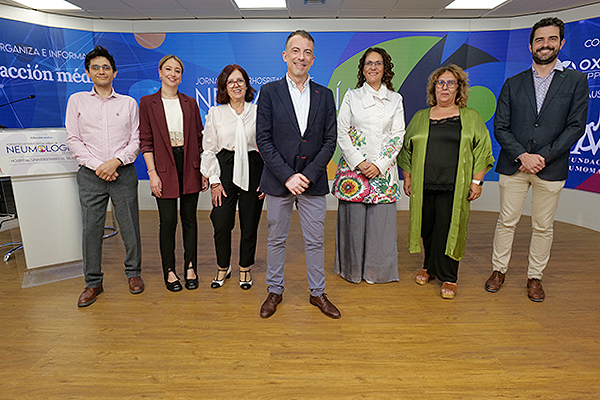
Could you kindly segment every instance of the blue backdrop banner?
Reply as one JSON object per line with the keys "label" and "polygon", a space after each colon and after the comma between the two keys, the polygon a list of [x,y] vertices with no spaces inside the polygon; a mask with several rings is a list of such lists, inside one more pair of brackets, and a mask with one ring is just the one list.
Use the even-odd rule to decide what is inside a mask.
{"label": "blue backdrop banner", "polygon": [[[0,19],[0,105],[18,100],[23,100],[0,108],[0,124],[10,128],[63,127],[67,99],[74,92],[91,90],[92,85],[85,73],[84,62],[85,54],[98,44],[107,48],[116,60],[118,74],[114,81],[115,90],[139,100],[142,96],[156,92],[160,87],[157,62],[166,54],[175,54],[184,62],[185,70],[179,90],[197,99],[203,119],[210,107],[216,105],[216,79],[223,66],[234,63],[243,66],[250,75],[252,86],[258,90],[265,83],[282,78],[287,70],[281,54],[288,33],[253,32],[249,33],[180,33],[160,34],[104,33],[49,27],[9,20]],[[358,60],[365,49],[372,46],[384,47],[392,56],[395,67],[394,87],[404,96],[407,123],[416,111],[425,107],[425,84],[428,76],[435,68],[452,61],[465,68],[469,75],[471,87],[469,106],[478,110],[486,122],[492,136],[494,155],[498,156],[499,148],[493,137],[493,119],[497,98],[505,80],[531,66],[531,54],[528,49],[529,29],[470,32],[314,32],[316,58],[310,73],[314,80],[331,88],[339,106],[345,92],[356,85]],[[590,106],[585,134],[571,149],[570,172],[566,187],[600,193],[600,132],[600,18],[566,23],[566,43],[559,56],[565,67],[579,70],[587,74],[590,86]],[[144,161],[138,157],[140,179],[146,179]],[[485,179],[497,181],[497,174],[490,172]]]}

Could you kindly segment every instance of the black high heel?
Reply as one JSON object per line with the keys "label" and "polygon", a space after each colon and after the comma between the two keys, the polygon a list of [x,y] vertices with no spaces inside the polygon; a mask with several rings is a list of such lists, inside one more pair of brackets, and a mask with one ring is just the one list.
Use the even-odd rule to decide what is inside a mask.
{"label": "black high heel", "polygon": [[[241,268],[240,270],[240,274],[239,281],[240,287],[244,290],[249,290],[252,286],[253,282],[252,280],[252,276],[249,268],[245,271],[244,272]],[[244,274],[244,279],[242,279],[242,274]]]}
{"label": "black high heel", "polygon": [[[218,269],[217,274],[213,280],[211,284],[211,288],[215,288],[213,289],[220,288],[225,282],[225,280],[230,278],[232,269],[230,265],[227,270]],[[218,279],[219,275],[223,272],[225,272],[225,276],[220,280]]]}

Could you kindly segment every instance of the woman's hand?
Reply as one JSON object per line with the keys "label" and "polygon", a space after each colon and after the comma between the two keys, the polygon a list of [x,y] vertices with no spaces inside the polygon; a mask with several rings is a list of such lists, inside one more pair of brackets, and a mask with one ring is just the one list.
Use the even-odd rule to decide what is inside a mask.
{"label": "woman's hand", "polygon": [[409,197],[411,196],[411,174],[404,171],[402,171],[403,173],[403,180],[404,178],[403,188],[405,195]]}
{"label": "woman's hand", "polygon": [[480,197],[482,192],[482,186],[479,185],[475,183],[471,183],[469,192],[468,201],[472,201]]}
{"label": "woman's hand", "polygon": [[155,170],[154,170],[150,172],[149,173],[150,187],[153,195],[158,198],[162,197],[162,182],[160,178]]}
{"label": "woman's hand", "polygon": [[211,194],[212,202],[215,207],[220,207],[222,204],[222,196],[227,198],[227,196],[221,183],[211,184]]}
{"label": "woman's hand", "polygon": [[201,175],[201,191],[204,192],[207,190],[208,190],[209,186],[210,186],[208,178],[207,178],[203,175]]}
{"label": "woman's hand", "polygon": [[375,177],[380,174],[380,170],[379,169],[375,164],[367,162],[368,161],[363,161],[357,165],[357,167],[363,175],[369,179],[371,179]]}

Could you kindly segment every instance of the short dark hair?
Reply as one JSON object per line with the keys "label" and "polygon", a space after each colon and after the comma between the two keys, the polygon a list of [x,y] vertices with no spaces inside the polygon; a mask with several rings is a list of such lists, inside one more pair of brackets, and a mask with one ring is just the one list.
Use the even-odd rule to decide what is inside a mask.
{"label": "short dark hair", "polygon": [[314,47],[315,42],[313,37],[307,31],[303,30],[297,30],[291,33],[290,33],[286,40],[285,47],[287,51],[287,46],[290,40],[295,36],[300,36],[312,42]]}
{"label": "short dark hair", "polygon": [[88,53],[85,58],[85,71],[89,71],[90,64],[91,60],[97,57],[104,57],[109,60],[113,71],[117,71],[116,65],[113,57],[108,51],[107,49],[97,44],[94,49]]}
{"label": "short dark hair", "polygon": [[564,38],[565,27],[564,22],[560,19],[556,17],[548,17],[541,20],[535,23],[531,30],[530,35],[530,44],[533,44],[535,33],[537,29],[548,26],[554,26],[559,28],[559,34],[561,43]]}
{"label": "short dark hair", "polygon": [[218,90],[216,98],[217,103],[222,104],[226,104],[230,102],[229,96],[227,92],[227,81],[229,77],[235,70],[239,70],[245,80],[246,88],[245,101],[250,102],[254,99],[256,91],[250,84],[249,76],[245,70],[240,66],[236,64],[230,64],[223,68],[217,79],[217,90]]}
{"label": "short dark hair", "polygon": [[375,52],[381,55],[383,60],[383,65],[384,69],[383,74],[382,81],[390,91],[394,91],[392,80],[395,74],[392,69],[393,69],[394,65],[390,56],[385,49],[378,47],[369,47],[365,52],[361,58],[359,62],[358,71],[358,79],[357,88],[362,87],[366,81],[364,74],[364,69],[367,56],[371,53]]}

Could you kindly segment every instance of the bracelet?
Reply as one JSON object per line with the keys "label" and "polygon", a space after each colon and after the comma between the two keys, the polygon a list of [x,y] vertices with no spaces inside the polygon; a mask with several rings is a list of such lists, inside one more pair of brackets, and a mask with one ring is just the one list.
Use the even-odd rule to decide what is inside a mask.
{"label": "bracelet", "polygon": [[151,169],[147,171],[148,174],[152,172],[156,171],[156,169]]}
{"label": "bracelet", "polygon": [[483,186],[483,182],[484,184],[483,180],[480,180],[472,179],[472,183],[480,186]]}
{"label": "bracelet", "polygon": [[210,185],[212,187],[210,188],[215,188],[219,186],[221,184],[219,183],[214,183]]}

